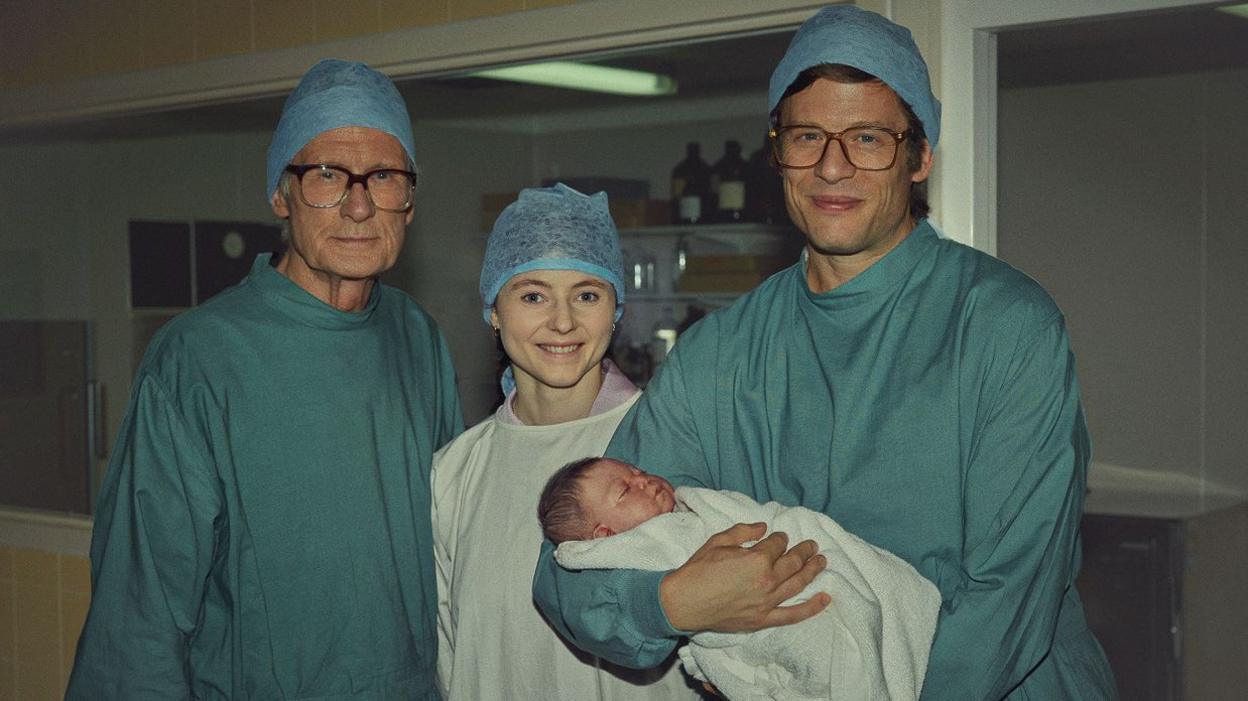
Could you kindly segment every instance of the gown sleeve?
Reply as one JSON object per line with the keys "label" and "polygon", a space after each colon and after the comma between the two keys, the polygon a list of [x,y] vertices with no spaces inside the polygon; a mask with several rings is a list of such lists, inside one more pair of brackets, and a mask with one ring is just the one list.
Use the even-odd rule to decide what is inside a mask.
{"label": "gown sleeve", "polygon": [[438,360],[439,423],[433,430],[435,453],[430,467],[431,515],[437,597],[437,659],[436,676],[440,694],[446,699],[449,695],[449,687],[454,658],[455,638],[455,626],[450,601],[451,576],[454,562],[454,519],[459,497],[454,464],[444,459],[448,451],[447,444],[464,432],[464,424],[453,364],[445,338],[440,331],[436,333]]}
{"label": "gown sleeve", "polygon": [[1037,333],[1019,336],[1012,349],[992,355],[973,391],[984,397],[975,421],[964,485],[964,546],[961,572],[940,571],[938,586],[945,593],[922,699],[1000,699],[1007,695],[1042,660],[1054,638],[1061,604],[1077,567],[1077,541],[1090,449],[1070,348],[1060,314]]}
{"label": "gown sleeve", "polygon": [[455,626],[450,601],[451,574],[453,570],[454,540],[452,516],[458,500],[458,494],[447,486],[454,480],[446,474],[451,469],[443,461],[445,450],[434,455],[431,477],[433,494],[431,502],[437,591],[437,633],[438,637],[437,664],[437,682],[442,698],[448,698],[453,667],[455,640]]}
{"label": "gown sleeve", "polygon": [[136,380],[136,389],[109,466],[98,504],[92,546],[92,601],[80,640],[66,699],[124,699],[128,701],[190,698],[187,670],[188,643],[196,633],[211,563],[226,537],[221,496],[204,436],[193,430],[155,378],[145,374]]}
{"label": "gown sleeve", "polygon": [[439,386],[438,391],[440,395],[440,422],[433,433],[434,439],[433,447],[436,451],[464,432],[465,427],[454,367],[449,348],[441,331],[437,332]]}
{"label": "gown sleeve", "polygon": [[[627,667],[642,669],[657,666],[670,655],[683,634],[670,625],[659,601],[659,586],[666,573],[634,570],[565,570],[556,564],[553,544],[544,540],[533,581],[534,599],[548,620],[568,641],[592,654]],[[697,438],[684,381],[679,342],[647,389],[622,422],[605,454],[632,463],[680,484],[704,486],[704,458]]]}

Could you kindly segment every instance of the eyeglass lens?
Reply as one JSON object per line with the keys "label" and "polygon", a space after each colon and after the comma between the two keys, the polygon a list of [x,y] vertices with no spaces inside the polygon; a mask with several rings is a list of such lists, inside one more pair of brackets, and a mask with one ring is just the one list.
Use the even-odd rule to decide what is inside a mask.
{"label": "eyeglass lens", "polygon": [[838,140],[843,153],[853,167],[865,170],[886,170],[894,163],[899,143],[893,133],[885,129],[872,127],[859,127],[846,130],[838,137],[815,127],[796,126],[779,129],[775,139],[775,154],[781,165],[800,168],[813,166],[823,158],[830,139]]}
{"label": "eyeglass lens", "polygon": [[[308,205],[316,207],[332,207],[344,200],[352,180],[350,171],[333,166],[321,166],[304,171],[300,181],[302,196]],[[382,169],[366,173],[365,188],[373,204],[379,209],[402,210],[408,208],[415,182],[407,173],[399,170]]]}

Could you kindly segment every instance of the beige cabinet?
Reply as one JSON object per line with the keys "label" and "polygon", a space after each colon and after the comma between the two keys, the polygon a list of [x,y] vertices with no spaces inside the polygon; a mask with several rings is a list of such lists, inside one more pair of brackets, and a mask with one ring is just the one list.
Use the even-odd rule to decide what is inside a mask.
{"label": "beige cabinet", "polygon": [[1203,499],[1192,495],[1153,493],[1105,495],[1094,488],[1083,523],[1083,567],[1077,584],[1090,622],[1111,661],[1122,699],[1134,701],[1218,701],[1241,698],[1248,687],[1248,537],[1248,502],[1225,498]]}

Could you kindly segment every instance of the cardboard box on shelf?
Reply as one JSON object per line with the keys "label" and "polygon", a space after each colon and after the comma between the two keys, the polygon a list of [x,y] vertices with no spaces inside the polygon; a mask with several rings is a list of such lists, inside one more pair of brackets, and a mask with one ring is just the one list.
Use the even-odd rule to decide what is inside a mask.
{"label": "cardboard box on shelf", "polygon": [[618,228],[633,228],[645,226],[647,221],[648,200],[643,198],[612,198],[608,196],[608,207],[613,220]]}
{"label": "cardboard box on shelf", "polygon": [[751,290],[771,275],[787,266],[791,261],[785,258],[773,256],[732,254],[728,255],[708,255],[690,256],[684,273],[676,284],[680,292],[712,293],[728,293],[745,292]]}
{"label": "cardboard box on shelf", "polygon": [[685,274],[698,274],[749,273],[761,273],[765,275],[769,275],[785,267],[790,261],[783,257],[763,255],[737,254],[718,254],[714,255],[692,255],[688,257]]}
{"label": "cardboard box on shelf", "polygon": [[742,272],[740,273],[730,273],[682,275],[678,283],[678,290],[683,293],[740,293],[750,291],[768,277],[754,272]]}
{"label": "cardboard box on shelf", "polygon": [[647,203],[647,208],[645,226],[665,226],[671,224],[671,204],[669,200],[662,200],[650,199]]}

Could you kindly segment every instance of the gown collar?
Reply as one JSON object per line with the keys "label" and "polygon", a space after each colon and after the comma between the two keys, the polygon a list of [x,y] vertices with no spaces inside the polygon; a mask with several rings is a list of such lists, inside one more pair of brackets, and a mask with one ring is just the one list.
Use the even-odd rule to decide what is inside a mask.
{"label": "gown collar", "polygon": [[263,298],[280,312],[296,321],[313,327],[332,330],[360,328],[367,325],[379,302],[381,295],[379,282],[375,282],[365,308],[357,312],[348,312],[335,309],[300,287],[289,278],[277,270],[271,263],[272,253],[263,253],[256,257],[247,279],[248,284],[253,285]]}
{"label": "gown collar", "polygon": [[806,299],[820,308],[831,310],[865,303],[892,289],[906,280],[914,268],[938,243],[939,235],[927,219],[923,219],[903,240],[883,257],[849,281],[827,292],[817,293],[811,291],[806,281],[805,269],[807,262],[807,253],[804,248],[800,264],[794,267],[796,281]]}

